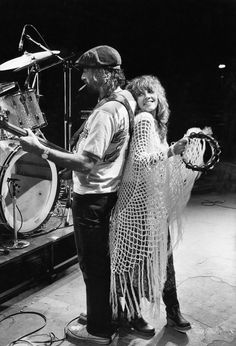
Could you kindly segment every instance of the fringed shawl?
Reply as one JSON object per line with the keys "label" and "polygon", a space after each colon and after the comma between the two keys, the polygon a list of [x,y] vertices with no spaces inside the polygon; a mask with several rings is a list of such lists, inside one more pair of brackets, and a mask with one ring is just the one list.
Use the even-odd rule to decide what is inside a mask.
{"label": "fringed shawl", "polygon": [[120,295],[125,301],[125,305],[129,317],[140,311],[140,302],[142,297],[146,297],[153,305],[154,311],[159,312],[160,299],[166,278],[166,268],[168,255],[167,250],[168,228],[172,237],[172,245],[176,244],[182,236],[181,218],[182,212],[188,201],[197,173],[187,169],[179,155],[167,158],[168,147],[167,141],[161,142],[158,132],[157,124],[150,113],[141,113],[136,116],[133,135],[122,181],[119,191],[118,200],[112,214],[110,228],[111,283],[111,303],[114,317],[117,317]]}

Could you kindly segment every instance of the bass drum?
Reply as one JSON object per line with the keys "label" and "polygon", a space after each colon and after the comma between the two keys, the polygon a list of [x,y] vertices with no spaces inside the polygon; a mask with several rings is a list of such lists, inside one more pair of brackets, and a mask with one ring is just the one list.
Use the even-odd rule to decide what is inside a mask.
{"label": "bass drum", "polygon": [[18,140],[5,140],[0,143],[0,223],[4,224],[8,229],[14,230],[14,222],[13,217],[15,209],[15,221],[16,231],[23,233],[30,232],[37,229],[48,220],[57,200],[59,193],[59,185],[57,169],[54,163],[43,159],[33,154],[24,152],[20,146]]}

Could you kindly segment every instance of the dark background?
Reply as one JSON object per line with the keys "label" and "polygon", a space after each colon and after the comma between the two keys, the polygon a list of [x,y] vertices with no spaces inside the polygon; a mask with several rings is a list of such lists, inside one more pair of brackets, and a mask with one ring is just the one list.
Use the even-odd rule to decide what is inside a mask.
{"label": "dark background", "polygon": [[[51,50],[60,50],[60,57],[71,57],[68,62],[72,62],[72,131],[80,125],[80,110],[92,108],[96,101],[84,91],[78,94],[78,88],[82,85],[79,72],[73,66],[77,56],[93,46],[104,44],[111,45],[119,51],[123,59],[123,68],[128,79],[143,74],[153,74],[159,77],[166,90],[171,110],[169,133],[169,141],[177,140],[183,135],[187,128],[195,126],[211,126],[222,148],[222,158],[231,162],[236,160],[236,35],[236,0],[88,0],[49,0],[45,1],[11,0],[0,0],[1,19],[0,24],[0,64],[22,55],[17,49],[24,24],[32,24],[27,29],[27,34],[37,41],[44,45],[41,35]],[[62,63],[39,72],[40,86],[40,107],[45,114],[48,124],[42,131],[48,140],[62,146],[64,142],[64,121],[65,117],[63,80],[67,65]],[[27,68],[18,72],[10,71],[0,72],[0,82],[17,81],[22,85],[27,75]],[[24,39],[24,51],[37,52],[43,50],[29,40]],[[219,69],[218,64],[226,64],[226,69]],[[45,66],[51,62],[51,58],[44,62]]]}

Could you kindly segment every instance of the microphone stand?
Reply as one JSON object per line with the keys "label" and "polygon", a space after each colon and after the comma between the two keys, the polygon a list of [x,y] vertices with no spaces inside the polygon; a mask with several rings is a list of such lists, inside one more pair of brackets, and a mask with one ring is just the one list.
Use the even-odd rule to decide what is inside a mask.
{"label": "microphone stand", "polygon": [[[29,35],[25,35],[25,37],[31,41],[44,50],[52,53],[52,55],[56,56],[60,61],[59,63],[63,62],[63,66],[64,88],[64,148],[69,151],[71,150],[70,144],[71,136],[72,123],[71,118],[71,79],[72,63],[70,60],[61,58],[58,54],[55,54],[49,49],[33,39]],[[71,185],[70,183],[66,183],[67,194],[66,211],[66,215],[65,226],[69,225],[69,214],[71,206]]]}
{"label": "microphone stand", "polygon": [[20,241],[18,240],[18,236],[16,226],[16,204],[17,206],[16,199],[16,181],[18,181],[18,179],[8,178],[7,180],[12,186],[12,192],[11,196],[12,200],[13,218],[13,222],[14,238],[11,244],[5,247],[8,249],[21,249],[26,247],[29,246],[30,243],[27,241],[22,240]]}
{"label": "microphone stand", "polygon": [[27,35],[24,36],[31,41],[44,50],[50,52],[52,56],[56,56],[57,58],[63,62],[65,60],[57,54],[53,53],[50,49],[44,46],[38,42],[34,40],[31,36],[27,34]]}
{"label": "microphone stand", "polygon": [[[72,120],[71,113],[71,91],[72,73],[71,75],[72,69],[72,64],[70,60],[66,60],[63,65],[64,69],[63,71],[64,75],[64,148],[67,150],[71,151],[71,146],[70,142],[71,138]],[[71,199],[71,183],[67,181],[66,182],[67,197],[66,206],[66,216],[64,224],[64,226],[68,226],[69,224],[69,220],[71,205],[72,200]]]}

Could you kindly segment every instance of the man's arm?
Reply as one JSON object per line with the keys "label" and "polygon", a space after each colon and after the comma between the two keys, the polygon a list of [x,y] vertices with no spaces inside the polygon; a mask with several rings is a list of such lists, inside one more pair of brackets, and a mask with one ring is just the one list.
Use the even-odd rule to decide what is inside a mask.
{"label": "man's arm", "polygon": [[[84,152],[84,153],[80,155],[76,153],[68,153],[53,149],[49,149],[48,159],[56,164],[56,165],[76,171],[80,172],[86,175],[89,174],[92,169],[97,161],[95,157],[90,157],[88,153]],[[41,156],[48,147],[47,147],[40,143],[37,137],[31,130],[27,129],[28,132],[28,136],[22,137],[19,138],[20,143],[24,151],[33,153],[39,156]]]}

